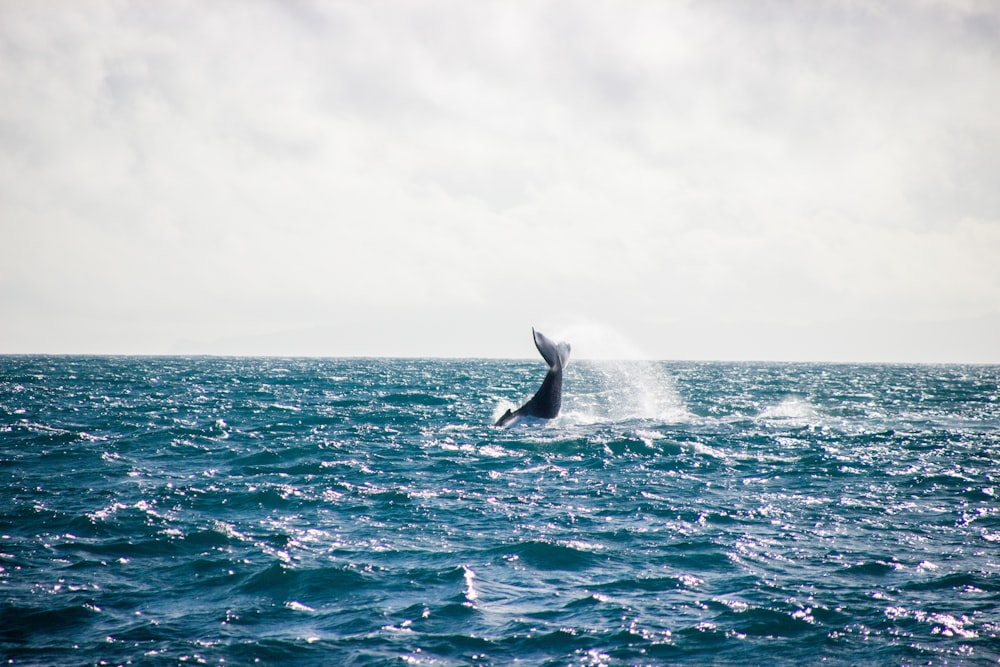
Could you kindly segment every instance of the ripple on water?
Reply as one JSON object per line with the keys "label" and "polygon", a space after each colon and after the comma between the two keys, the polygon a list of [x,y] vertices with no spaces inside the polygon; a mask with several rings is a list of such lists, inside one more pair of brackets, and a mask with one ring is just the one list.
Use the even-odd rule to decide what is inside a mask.
{"label": "ripple on water", "polygon": [[537,364],[491,361],[0,357],[0,590],[0,653],[16,664],[148,663],[275,664],[679,664],[994,664],[1000,627],[995,462],[1000,455],[999,369],[992,367],[910,367],[756,364],[669,364],[608,368],[579,364],[567,375],[565,414],[550,424],[496,430],[490,418],[500,402],[520,402],[536,383]]}

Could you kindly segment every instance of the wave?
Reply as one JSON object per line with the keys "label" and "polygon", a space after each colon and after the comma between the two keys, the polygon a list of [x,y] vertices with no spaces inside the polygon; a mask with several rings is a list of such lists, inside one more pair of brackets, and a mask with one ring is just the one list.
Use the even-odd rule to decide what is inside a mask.
{"label": "wave", "polygon": [[548,423],[500,430],[489,419],[500,394],[511,395],[537,370],[537,362],[389,360],[1,358],[0,417],[0,581],[0,654],[20,664],[136,663],[477,664],[801,664],[822,661],[836,665],[992,662],[1000,619],[994,599],[1000,591],[993,555],[1000,537],[994,476],[1000,449],[996,368],[969,369],[677,363],[604,365],[574,361],[567,370],[563,416]]}

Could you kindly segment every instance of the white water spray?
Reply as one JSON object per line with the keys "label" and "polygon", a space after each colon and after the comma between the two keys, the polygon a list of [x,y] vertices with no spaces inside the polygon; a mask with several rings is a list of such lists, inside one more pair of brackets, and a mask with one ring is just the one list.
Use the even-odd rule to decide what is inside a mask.
{"label": "white water spray", "polygon": [[626,336],[608,325],[590,322],[574,324],[554,332],[556,339],[570,341],[573,351],[573,359],[567,368],[564,388],[563,409],[565,419],[582,422],[617,421],[635,419],[650,419],[674,422],[690,419],[690,415],[676,390],[672,377],[662,363],[651,361],[646,353]]}
{"label": "white water spray", "polygon": [[567,388],[564,397],[564,412],[568,420],[585,422],[616,421],[643,419],[673,422],[689,419],[689,413],[677,393],[672,379],[666,369],[656,362],[635,360],[623,361],[593,361],[581,360],[567,380]]}

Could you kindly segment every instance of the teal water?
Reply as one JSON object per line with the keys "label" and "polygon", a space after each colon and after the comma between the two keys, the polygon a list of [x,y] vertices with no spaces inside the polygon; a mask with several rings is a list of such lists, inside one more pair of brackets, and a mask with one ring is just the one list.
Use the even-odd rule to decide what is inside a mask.
{"label": "teal water", "polygon": [[1000,659],[1000,367],[571,362],[566,371],[563,414],[553,422],[501,430],[490,426],[497,415],[532,395],[545,372],[541,361],[51,357],[0,357],[0,656],[8,664],[585,665],[762,664],[995,665]]}

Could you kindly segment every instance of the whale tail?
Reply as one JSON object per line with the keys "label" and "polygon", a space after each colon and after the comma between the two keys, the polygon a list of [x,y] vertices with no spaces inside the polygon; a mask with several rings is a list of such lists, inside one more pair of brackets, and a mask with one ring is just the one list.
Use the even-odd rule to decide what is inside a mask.
{"label": "whale tail", "polygon": [[564,342],[555,343],[536,330],[532,329],[533,336],[537,349],[548,365],[549,370],[540,388],[529,401],[514,411],[508,410],[497,420],[496,425],[502,427],[514,422],[521,417],[528,417],[544,419],[552,419],[559,415],[561,404],[562,382],[562,372],[569,359],[570,345]]}
{"label": "whale tail", "polygon": [[538,351],[552,370],[557,371],[565,367],[568,362],[571,348],[569,344],[564,342],[555,343],[533,328],[533,337]]}

